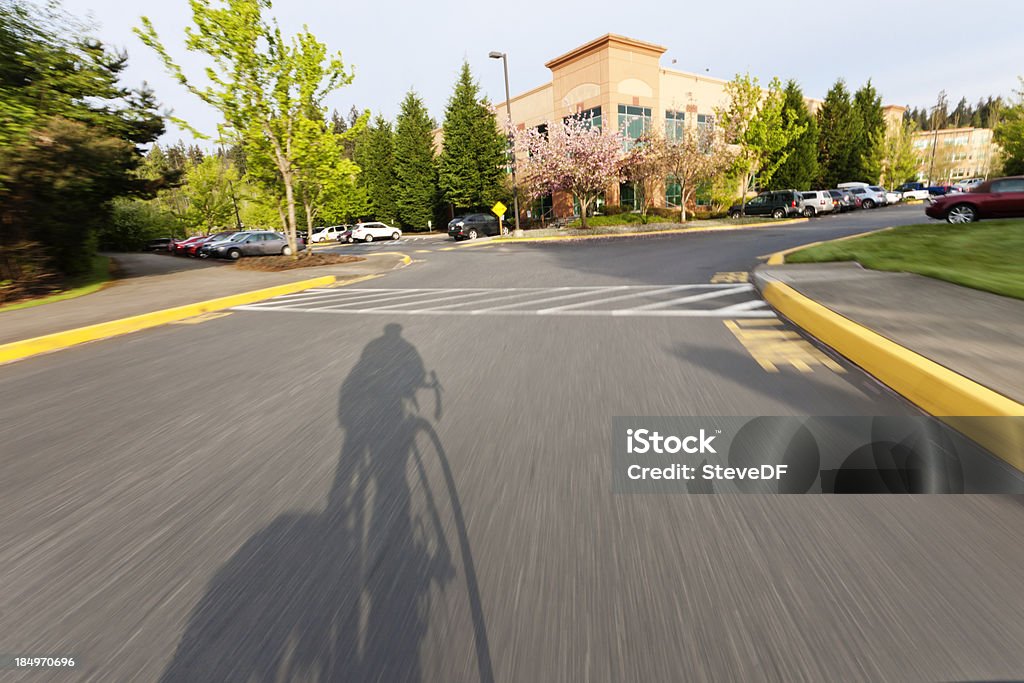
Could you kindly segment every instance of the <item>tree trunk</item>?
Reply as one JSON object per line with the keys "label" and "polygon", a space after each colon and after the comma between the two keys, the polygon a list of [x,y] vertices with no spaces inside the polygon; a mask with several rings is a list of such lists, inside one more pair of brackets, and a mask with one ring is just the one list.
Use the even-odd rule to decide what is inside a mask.
{"label": "tree trunk", "polygon": [[585,229],[588,227],[587,220],[587,211],[590,202],[588,197],[586,199],[582,196],[580,196],[579,199],[581,210],[581,214],[580,218],[581,222],[581,228]]}
{"label": "tree trunk", "polygon": [[307,222],[307,230],[306,251],[312,254],[312,244],[311,240],[313,232],[313,225],[315,217],[313,212],[311,203],[304,199],[303,201]]}
{"label": "tree trunk", "polygon": [[751,178],[751,175],[749,171],[744,173],[743,179],[744,181],[741,192],[742,192],[741,199],[741,209],[740,214],[741,218],[745,216],[745,210],[747,189]]}
{"label": "tree trunk", "polygon": [[298,255],[297,244],[297,229],[296,204],[292,180],[289,174],[283,174],[283,180],[285,189],[288,223],[288,242],[292,252],[292,259],[297,259]]}
{"label": "tree trunk", "polygon": [[680,222],[685,224],[686,220],[686,210],[687,188],[686,183],[680,182]]}

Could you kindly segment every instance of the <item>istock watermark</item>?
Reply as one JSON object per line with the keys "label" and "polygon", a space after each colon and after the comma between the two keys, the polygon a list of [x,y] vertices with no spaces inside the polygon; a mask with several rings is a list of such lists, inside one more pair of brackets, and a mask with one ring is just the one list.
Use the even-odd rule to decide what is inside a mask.
{"label": "istock watermark", "polygon": [[[1024,493],[1024,474],[936,419],[927,416],[807,417],[795,416],[763,417],[613,417],[612,476],[614,493]],[[1024,418],[976,418],[959,419],[987,421],[983,426],[1006,433],[1024,433]]]}

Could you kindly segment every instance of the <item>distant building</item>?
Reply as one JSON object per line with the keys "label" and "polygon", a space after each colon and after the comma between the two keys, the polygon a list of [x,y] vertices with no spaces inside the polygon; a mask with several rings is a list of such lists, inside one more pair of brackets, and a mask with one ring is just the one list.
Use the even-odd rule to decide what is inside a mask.
{"label": "distant building", "polygon": [[[681,135],[685,127],[705,125],[717,109],[727,106],[726,79],[664,68],[659,64],[666,47],[614,34],[606,34],[545,63],[552,73],[552,81],[510,98],[513,125],[520,129],[539,126],[572,114],[582,114],[590,117],[594,124],[608,131],[623,131],[627,137],[636,138],[655,127],[663,127],[667,136]],[[555,196],[542,201],[531,210],[555,216],[565,216],[574,214],[571,198]],[[624,209],[631,209],[634,195],[630,186],[625,184],[620,187],[610,187],[605,194],[606,203],[622,205]],[[654,206],[678,206],[679,186],[667,181],[660,196],[655,198]],[[890,105],[885,108],[887,122],[899,124],[905,107]],[[505,102],[495,105],[496,114],[503,124],[505,119]],[[813,113],[820,107],[822,101],[808,98],[808,106]]]}
{"label": "distant building", "polygon": [[955,183],[961,180],[988,177],[999,157],[999,147],[993,140],[992,129],[967,127],[915,132],[912,137],[914,148],[918,155],[918,180],[934,185]]}

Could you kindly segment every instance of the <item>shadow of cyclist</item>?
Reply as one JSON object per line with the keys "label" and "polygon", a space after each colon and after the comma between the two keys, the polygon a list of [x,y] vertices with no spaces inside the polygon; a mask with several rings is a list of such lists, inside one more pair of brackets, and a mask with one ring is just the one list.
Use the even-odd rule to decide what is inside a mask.
{"label": "shadow of cyclist", "polygon": [[[425,388],[435,389],[435,419],[441,418],[440,387],[435,378],[430,384],[420,354],[401,334],[401,326],[390,323],[382,336],[370,342],[341,387],[338,416],[344,435],[340,459],[326,506],[320,513],[281,515],[247,542],[215,576],[196,608],[162,681],[364,681],[414,681],[422,678],[421,662],[432,600],[449,599],[440,597],[456,576],[452,544],[457,544],[468,595],[459,601],[475,635],[479,678],[492,679],[478,590],[462,513],[444,451],[430,423],[420,416],[417,392]],[[455,535],[445,531],[445,520],[454,519]],[[430,652],[434,664],[440,654]]]}

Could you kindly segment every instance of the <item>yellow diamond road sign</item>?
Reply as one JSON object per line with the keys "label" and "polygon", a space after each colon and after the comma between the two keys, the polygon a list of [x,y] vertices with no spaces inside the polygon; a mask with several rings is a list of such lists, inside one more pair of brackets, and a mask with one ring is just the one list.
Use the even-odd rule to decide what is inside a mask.
{"label": "yellow diamond road sign", "polygon": [[492,212],[499,217],[503,217],[507,210],[507,208],[504,204],[499,201],[492,208]]}

